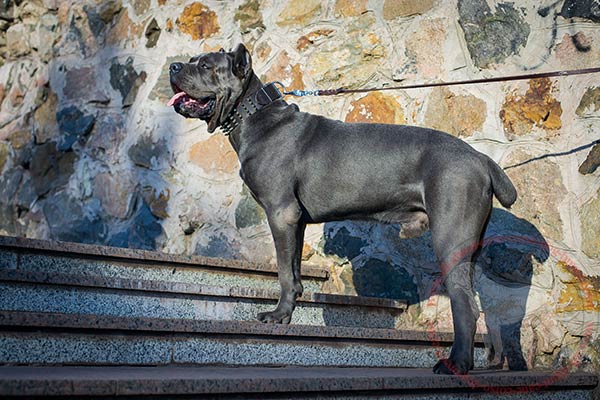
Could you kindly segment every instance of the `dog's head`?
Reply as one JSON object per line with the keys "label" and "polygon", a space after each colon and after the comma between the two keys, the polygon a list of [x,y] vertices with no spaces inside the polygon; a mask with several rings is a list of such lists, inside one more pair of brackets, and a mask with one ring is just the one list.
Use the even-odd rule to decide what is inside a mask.
{"label": "dog's head", "polygon": [[250,77],[252,69],[250,54],[243,44],[239,44],[236,49],[231,52],[227,52],[222,49],[218,52],[207,53],[196,56],[191,59],[187,63],[177,62],[170,65],[170,83],[175,94],[169,102],[169,106],[174,106],[176,112],[188,118],[200,118],[208,123],[208,132],[212,133],[217,127],[221,125],[235,106],[237,101],[242,94],[246,83]]}

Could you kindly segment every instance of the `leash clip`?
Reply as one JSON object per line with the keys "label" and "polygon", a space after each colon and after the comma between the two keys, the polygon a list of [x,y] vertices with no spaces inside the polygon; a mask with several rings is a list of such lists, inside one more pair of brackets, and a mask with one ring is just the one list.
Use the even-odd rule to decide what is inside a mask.
{"label": "leash clip", "polygon": [[271,83],[274,85],[278,85],[282,88],[281,93],[283,93],[283,95],[289,95],[297,97],[314,96],[319,96],[321,91],[319,90],[302,90],[294,89],[296,90],[286,91],[285,89],[285,85],[279,81],[275,81]]}

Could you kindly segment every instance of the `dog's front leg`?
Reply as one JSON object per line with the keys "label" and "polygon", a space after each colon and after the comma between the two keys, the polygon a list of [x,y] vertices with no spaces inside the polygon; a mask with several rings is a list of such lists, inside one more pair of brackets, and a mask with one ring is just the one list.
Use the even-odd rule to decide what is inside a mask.
{"label": "dog's front leg", "polygon": [[257,315],[258,320],[264,322],[289,324],[296,304],[296,298],[302,294],[303,290],[300,277],[300,266],[305,224],[300,220],[301,212],[299,207],[295,205],[279,207],[267,211],[269,223],[276,249],[278,268],[278,275],[281,289],[279,301],[276,309],[270,312],[264,312]]}

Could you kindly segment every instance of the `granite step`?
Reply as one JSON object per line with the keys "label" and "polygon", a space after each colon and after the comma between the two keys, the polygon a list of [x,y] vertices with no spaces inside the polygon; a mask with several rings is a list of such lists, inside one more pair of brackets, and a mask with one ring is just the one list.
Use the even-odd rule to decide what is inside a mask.
{"label": "granite step", "polygon": [[594,388],[598,386],[598,377],[591,374],[581,373],[564,375],[556,372],[473,371],[469,376],[445,376],[435,375],[427,369],[310,367],[292,367],[276,368],[254,367],[231,368],[223,367],[130,367],[0,367],[0,397],[5,398],[30,398],[34,397],[85,398],[99,397],[142,398],[165,399],[170,398],[239,399],[387,399],[452,400],[476,398],[480,400],[490,400],[500,398],[510,400],[524,399],[539,400],[592,400]]}
{"label": "granite step", "polygon": [[[277,302],[279,290],[247,287],[228,287],[160,280],[141,280],[137,279],[22,270],[0,270],[0,310],[47,312],[164,318],[206,320],[255,320],[257,312],[272,310]],[[401,316],[406,307],[406,302],[386,299],[307,292],[299,300],[291,322],[297,324],[347,326],[381,328],[393,328],[399,325]]]}
{"label": "granite step", "polygon": [[[169,365],[286,366],[405,367],[430,368],[449,352],[453,335],[447,332],[427,332],[353,327],[267,324],[238,321],[167,319],[5,311],[0,311],[0,365]],[[481,334],[476,336],[475,362],[477,368],[485,365],[485,351]]]}
{"label": "granite step", "polygon": [[[0,309],[7,310],[98,314],[104,315],[177,318],[254,320],[258,312],[270,310],[275,306],[279,291],[276,266],[194,256],[182,256],[149,251],[10,237],[0,237]],[[335,325],[395,328],[407,304],[403,301],[323,294],[319,291],[328,278],[328,272],[319,267],[303,266],[303,281],[305,292],[294,315],[294,323],[322,325]]]}
{"label": "granite step", "polygon": [[[0,270],[17,270],[23,272],[32,272],[55,273],[95,277],[133,279],[190,283],[217,286],[233,286],[274,290],[278,289],[277,270],[275,265],[254,263],[242,261],[196,256],[175,255],[153,251],[121,248],[75,243],[0,236]],[[302,265],[303,283],[307,291],[318,292],[329,277],[329,271],[314,266]]]}

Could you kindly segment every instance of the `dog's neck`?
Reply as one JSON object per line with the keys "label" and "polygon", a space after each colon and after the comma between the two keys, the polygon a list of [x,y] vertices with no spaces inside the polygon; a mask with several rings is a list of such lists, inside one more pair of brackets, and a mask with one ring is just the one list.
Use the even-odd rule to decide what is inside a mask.
{"label": "dog's neck", "polygon": [[280,100],[284,97],[277,88],[272,84],[264,85],[258,77],[252,72],[244,86],[244,90],[237,100],[233,109],[227,116],[221,125],[221,129],[225,135],[229,137],[235,148],[239,142],[239,137],[242,126],[247,118],[261,110],[275,101]]}

